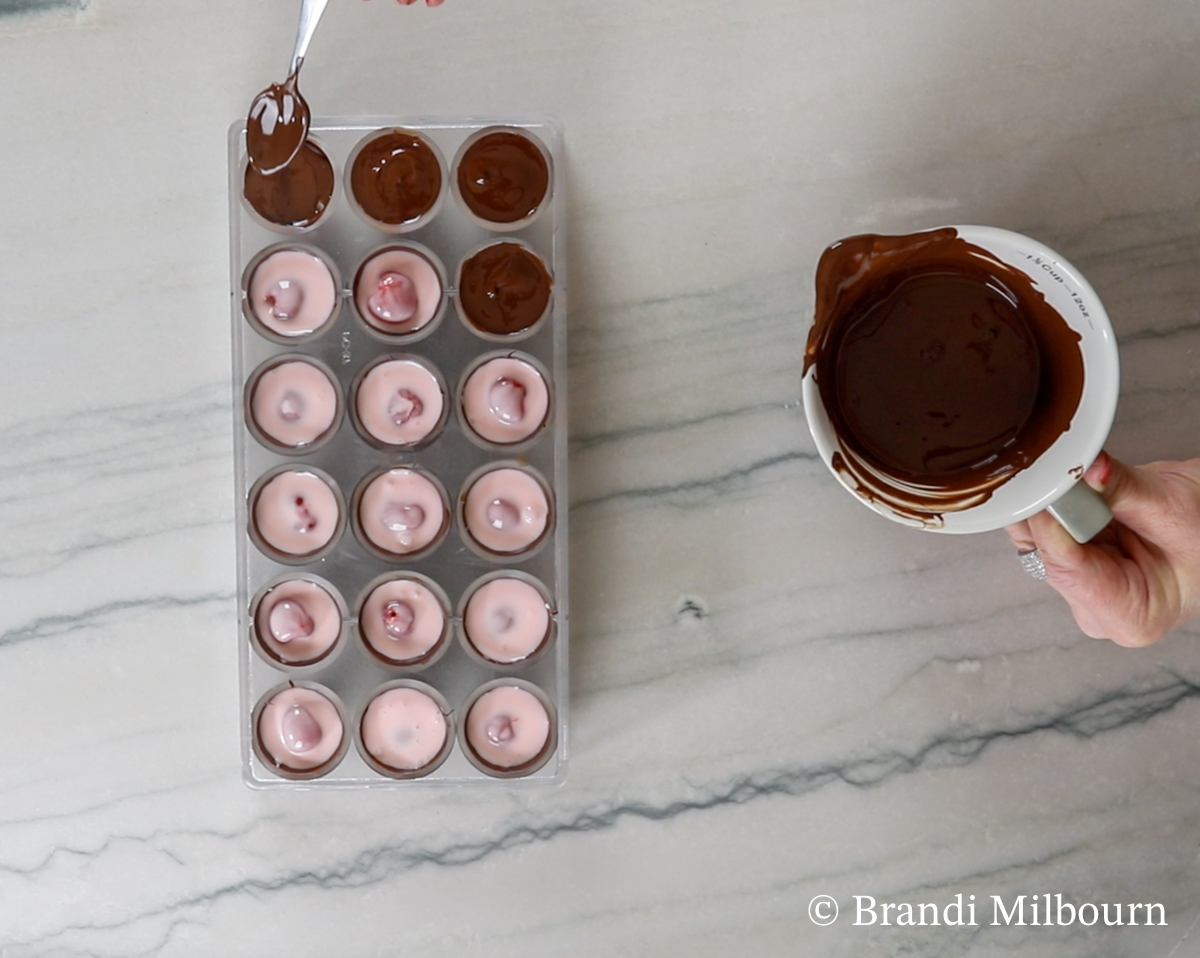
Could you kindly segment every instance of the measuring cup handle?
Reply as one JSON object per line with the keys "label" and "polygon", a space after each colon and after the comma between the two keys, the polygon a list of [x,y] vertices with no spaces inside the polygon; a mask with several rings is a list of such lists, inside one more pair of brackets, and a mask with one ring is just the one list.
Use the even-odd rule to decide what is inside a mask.
{"label": "measuring cup handle", "polygon": [[1112,513],[1104,499],[1084,482],[1079,481],[1046,509],[1078,543],[1085,543],[1106,527],[1113,517]]}

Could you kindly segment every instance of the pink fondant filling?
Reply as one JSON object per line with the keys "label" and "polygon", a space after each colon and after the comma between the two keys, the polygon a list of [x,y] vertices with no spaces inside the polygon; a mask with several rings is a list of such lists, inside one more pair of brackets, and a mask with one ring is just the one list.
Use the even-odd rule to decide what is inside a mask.
{"label": "pink fondant filling", "polygon": [[326,263],[312,252],[296,249],[283,249],[269,255],[255,268],[248,284],[247,294],[250,311],[262,326],[279,335],[295,338],[312,333],[327,323],[333,315],[338,297],[334,279]]}
{"label": "pink fondant filling", "polygon": [[413,688],[399,687],[387,690],[371,701],[364,714],[361,727],[363,743],[368,753],[380,764],[401,771],[414,771],[425,767],[435,760],[445,747],[448,730],[446,718],[438,703],[427,694]]}
{"label": "pink fondant filling", "polygon": [[381,275],[374,292],[369,295],[367,302],[369,313],[382,322],[395,324],[408,322],[416,314],[419,303],[416,288],[411,278],[399,272],[389,271]]}
{"label": "pink fondant filling", "polygon": [[259,641],[281,661],[291,664],[310,662],[323,656],[337,641],[342,628],[342,612],[333,597],[320,585],[305,579],[290,579],[275,585],[261,597],[256,610],[255,627]]}
{"label": "pink fondant filling", "polygon": [[515,769],[532,762],[544,752],[550,736],[550,718],[543,703],[531,692],[517,686],[499,686],[484,693],[472,705],[466,720],[466,741],[475,754],[487,764],[500,769]]}
{"label": "pink fondant filling", "polygon": [[528,657],[540,648],[548,636],[550,623],[550,612],[545,599],[536,587],[521,579],[510,577],[499,577],[486,582],[472,593],[464,611],[463,627],[469,642],[485,659],[502,664],[518,662]]}
{"label": "pink fondant filling", "polygon": [[301,771],[317,768],[329,761],[339,750],[343,736],[343,725],[337,709],[329,699],[314,690],[300,687],[291,687],[283,690],[274,696],[263,709],[258,722],[259,740],[263,749],[278,766]]}
{"label": "pink fondant filling", "polygon": [[254,503],[253,516],[258,533],[267,544],[279,552],[298,557],[315,553],[328,545],[340,525],[340,510],[336,495],[325,481],[313,473],[297,470],[280,473],[262,487]]}
{"label": "pink fondant filling", "polygon": [[420,581],[408,578],[398,578],[385,581],[374,589],[364,602],[359,617],[359,629],[371,647],[386,659],[397,663],[412,662],[427,656],[443,638],[446,628],[446,612],[440,599]]}
{"label": "pink fondant filling", "polygon": [[406,555],[421,551],[435,542],[445,529],[446,507],[440,492],[434,483],[420,473],[410,469],[396,468],[373,479],[363,492],[359,502],[358,517],[363,534],[378,548],[390,553]]}
{"label": "pink fondant filling", "polygon": [[512,554],[524,551],[537,543],[547,529],[550,515],[549,501],[542,485],[527,472],[514,468],[500,468],[485,473],[473,483],[467,493],[464,505],[464,518],[470,536],[485,549],[501,554]]}
{"label": "pink fondant filling", "polygon": [[265,372],[256,380],[250,400],[250,413],[259,430],[275,442],[294,448],[310,444],[325,435],[334,423],[338,407],[337,389],[324,372],[307,362],[297,360],[280,363]]}
{"label": "pink fondant filling", "polygon": [[387,334],[408,334],[426,326],[437,314],[441,306],[443,287],[438,271],[425,256],[416,251],[402,248],[387,248],[374,255],[361,266],[355,285],[355,303],[361,318],[372,327]]}
{"label": "pink fondant filling", "polygon": [[413,445],[426,439],[441,422],[444,406],[443,390],[436,377],[419,361],[408,359],[396,359],[383,362],[370,369],[359,385],[355,400],[355,410],[361,427],[379,442],[391,445]]}
{"label": "pink fondant filling", "polygon": [[542,374],[532,365],[514,357],[497,357],[483,363],[472,372],[464,385],[461,400],[463,413],[469,427],[485,440],[499,444],[509,444],[524,441],[545,424],[549,405],[549,391]]}

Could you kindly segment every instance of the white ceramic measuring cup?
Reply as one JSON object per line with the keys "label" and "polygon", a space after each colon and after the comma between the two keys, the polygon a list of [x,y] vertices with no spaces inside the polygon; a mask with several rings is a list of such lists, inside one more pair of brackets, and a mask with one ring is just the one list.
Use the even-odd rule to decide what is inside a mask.
{"label": "white ceramic measuring cup", "polygon": [[1048,509],[1077,541],[1087,542],[1111,520],[1112,516],[1104,500],[1079,479],[1100,452],[1111,428],[1119,392],[1119,362],[1116,341],[1106,311],[1092,287],[1070,263],[1038,241],[1018,233],[985,226],[953,226],[959,237],[1029,276],[1041,294],[1079,336],[1084,369],[1084,385],[1078,407],[1070,425],[1036,461],[996,488],[984,503],[941,513],[939,522],[924,522],[860,490],[853,479],[834,465],[834,457],[840,450],[839,440],[830,423],[816,383],[816,366],[811,366],[803,378],[802,391],[807,420],[820,456],[841,484],[874,511],[890,519],[932,531],[955,534],[991,531]]}

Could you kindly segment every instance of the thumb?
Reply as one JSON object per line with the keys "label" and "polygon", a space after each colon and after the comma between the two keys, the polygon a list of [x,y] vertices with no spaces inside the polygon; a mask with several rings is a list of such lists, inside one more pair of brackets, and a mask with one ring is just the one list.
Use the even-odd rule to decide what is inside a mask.
{"label": "thumb", "polygon": [[1102,454],[1084,474],[1084,480],[1104,497],[1115,517],[1124,524],[1135,529],[1141,527],[1159,506],[1164,494],[1160,477],[1149,471],[1128,465],[1106,454]]}

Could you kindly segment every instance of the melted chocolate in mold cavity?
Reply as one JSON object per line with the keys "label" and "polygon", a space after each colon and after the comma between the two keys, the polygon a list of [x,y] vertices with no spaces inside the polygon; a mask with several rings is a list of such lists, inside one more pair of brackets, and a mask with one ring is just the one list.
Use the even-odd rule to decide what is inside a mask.
{"label": "melted chocolate in mold cavity", "polygon": [[457,186],[465,205],[477,216],[489,222],[509,224],[531,217],[544,201],[549,185],[549,168],[538,146],[520,133],[497,131],[483,136],[464,151],[457,170]]}
{"label": "melted chocolate in mold cavity", "polygon": [[331,201],[334,189],[335,177],[333,167],[325,153],[311,141],[305,141],[292,161],[278,172],[268,175],[262,173],[251,164],[246,167],[243,193],[250,206],[264,219],[279,226],[305,228],[317,222]]}
{"label": "melted chocolate in mold cavity", "polygon": [[468,321],[481,331],[496,335],[509,335],[529,329],[544,315],[550,298],[551,277],[539,257],[518,243],[500,242],[486,247],[462,263],[459,286],[459,301]]}
{"label": "melted chocolate in mold cavity", "polygon": [[256,96],[249,110],[246,127],[246,140],[249,163],[258,172],[267,176],[277,173],[289,164],[306,139],[310,123],[310,110],[298,89],[298,70],[287,77],[283,84],[272,84]]}
{"label": "melted chocolate in mold cavity", "polygon": [[942,513],[980,505],[999,486],[1042,454],[1069,427],[1083,392],[1083,368],[1080,338],[1035,287],[1030,277],[964,240],[952,228],[904,236],[857,236],[838,242],[825,251],[818,266],[815,320],[806,348],[805,371],[816,366],[816,384],[840,446],[831,463],[863,497],[927,524],[938,524]]}
{"label": "melted chocolate in mold cavity", "polygon": [[365,144],[356,156],[351,166],[349,179],[353,195],[365,214],[378,222],[393,226],[400,226],[417,221],[434,207],[442,188],[442,171],[437,157],[430,146],[418,134],[398,129],[386,132]]}

